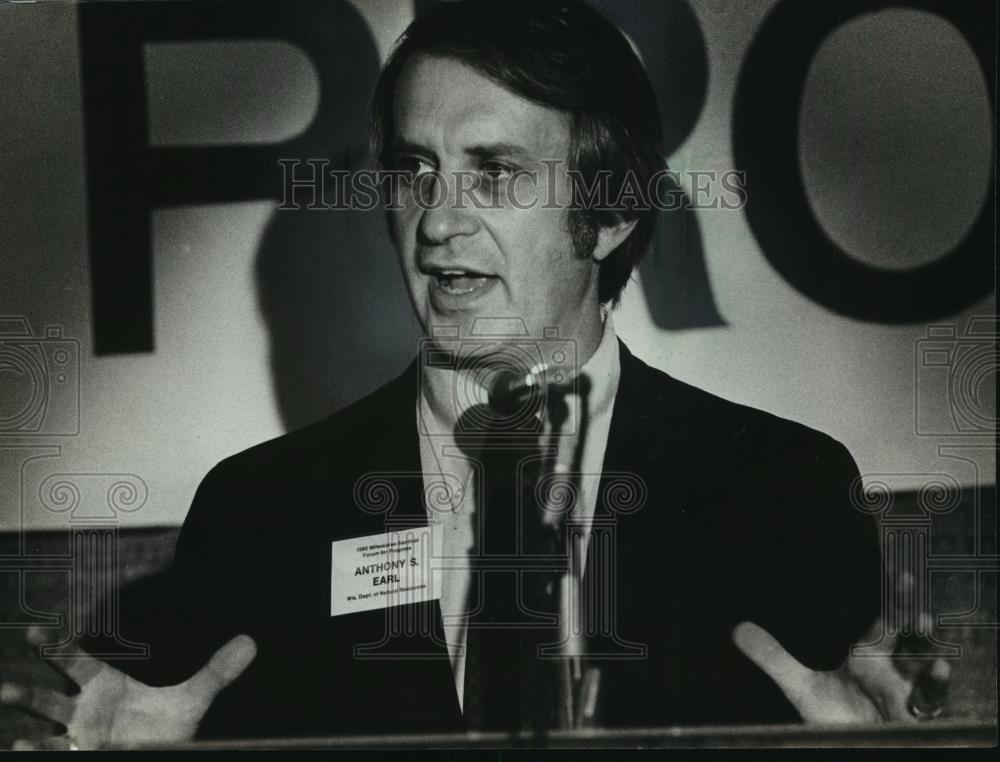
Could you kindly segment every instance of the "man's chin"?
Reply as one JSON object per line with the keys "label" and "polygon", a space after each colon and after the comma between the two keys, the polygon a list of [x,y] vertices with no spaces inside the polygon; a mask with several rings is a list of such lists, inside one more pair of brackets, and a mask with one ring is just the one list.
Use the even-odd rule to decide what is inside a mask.
{"label": "man's chin", "polygon": [[432,309],[426,328],[427,336],[431,339],[439,338],[450,342],[457,339],[491,343],[500,343],[521,342],[532,339],[533,335],[526,321],[520,317],[505,315],[499,315],[495,312],[482,311],[439,314]]}

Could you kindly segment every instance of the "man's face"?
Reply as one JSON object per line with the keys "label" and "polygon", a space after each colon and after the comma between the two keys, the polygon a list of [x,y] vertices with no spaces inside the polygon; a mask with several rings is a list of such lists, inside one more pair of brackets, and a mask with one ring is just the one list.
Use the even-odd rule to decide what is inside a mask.
{"label": "man's face", "polygon": [[[394,104],[395,135],[389,136],[391,164],[415,176],[413,187],[403,183],[395,199],[401,208],[389,211],[391,230],[412,302],[426,333],[437,327],[458,327],[462,339],[469,336],[476,318],[522,319],[532,337],[541,337],[545,327],[558,326],[560,337],[575,339],[580,352],[587,353],[599,342],[601,326],[597,296],[598,265],[593,258],[576,256],[569,231],[566,201],[570,196],[567,163],[571,129],[567,115],[521,98],[454,59],[419,56],[407,64],[398,83]],[[432,200],[444,203],[416,203],[418,187]],[[523,172],[537,173],[532,181]]]}

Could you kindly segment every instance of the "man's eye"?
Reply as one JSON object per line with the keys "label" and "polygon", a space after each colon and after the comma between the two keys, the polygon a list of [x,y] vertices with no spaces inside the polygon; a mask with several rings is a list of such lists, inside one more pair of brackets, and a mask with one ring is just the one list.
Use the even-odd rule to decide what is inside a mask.
{"label": "man's eye", "polygon": [[485,161],[480,166],[480,172],[488,181],[500,181],[508,179],[515,171],[515,168],[503,162],[497,161]]}
{"label": "man's eye", "polygon": [[412,181],[420,176],[434,171],[434,167],[428,161],[416,156],[402,156],[395,159],[393,168],[405,174],[408,180]]}

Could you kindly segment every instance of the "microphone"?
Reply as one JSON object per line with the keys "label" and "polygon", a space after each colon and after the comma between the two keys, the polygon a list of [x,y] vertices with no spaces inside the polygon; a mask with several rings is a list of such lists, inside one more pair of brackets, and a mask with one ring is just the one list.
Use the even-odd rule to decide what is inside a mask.
{"label": "microphone", "polygon": [[488,392],[488,405],[502,415],[511,415],[522,410],[531,399],[547,394],[548,391],[560,388],[564,391],[570,390],[566,371],[563,367],[553,366],[546,363],[540,363],[525,371],[508,368],[503,368],[496,372],[491,386]]}
{"label": "microphone", "polygon": [[504,415],[511,415],[523,409],[524,404],[539,387],[539,380],[533,370],[519,372],[509,368],[503,368],[496,373],[488,393],[488,403],[491,408]]}

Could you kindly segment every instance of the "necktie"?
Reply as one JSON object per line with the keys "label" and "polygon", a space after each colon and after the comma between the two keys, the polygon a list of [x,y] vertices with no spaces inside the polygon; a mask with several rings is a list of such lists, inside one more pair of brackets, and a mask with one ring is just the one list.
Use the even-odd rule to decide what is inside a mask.
{"label": "necktie", "polygon": [[464,711],[470,728],[486,730],[546,730],[556,726],[558,706],[557,686],[559,661],[539,654],[541,646],[556,642],[556,574],[549,566],[559,549],[557,531],[545,523],[536,493],[540,477],[551,468],[552,454],[543,452],[539,445],[540,424],[525,431],[484,430],[480,454],[479,535],[479,570],[474,572],[466,644]]}

